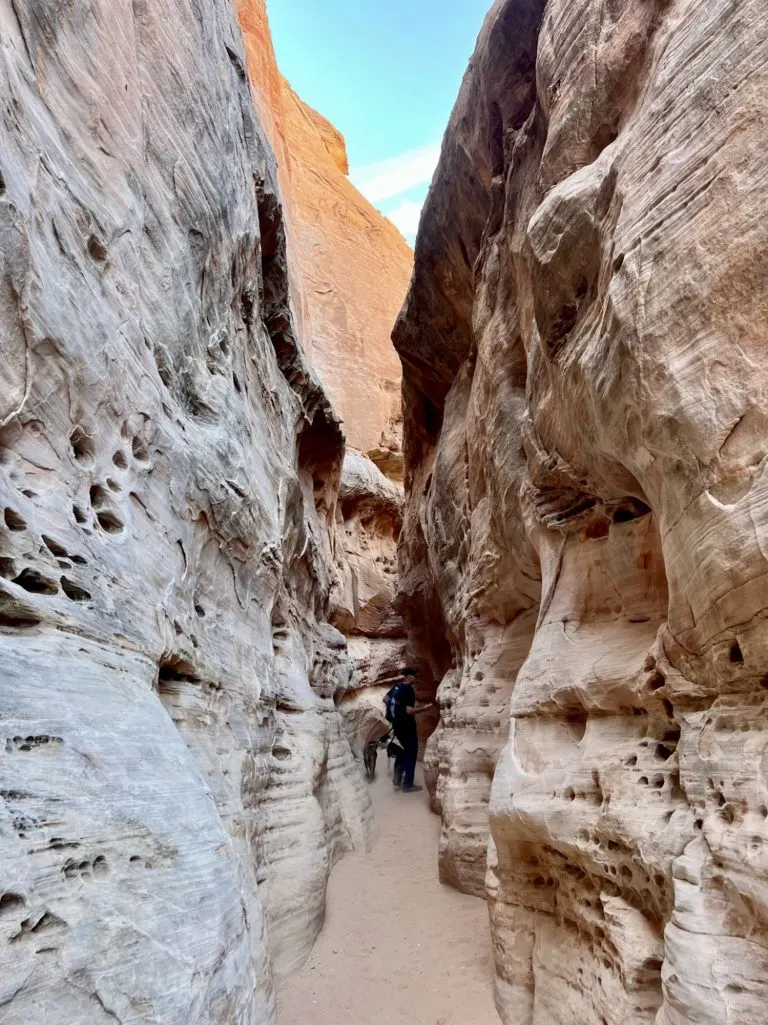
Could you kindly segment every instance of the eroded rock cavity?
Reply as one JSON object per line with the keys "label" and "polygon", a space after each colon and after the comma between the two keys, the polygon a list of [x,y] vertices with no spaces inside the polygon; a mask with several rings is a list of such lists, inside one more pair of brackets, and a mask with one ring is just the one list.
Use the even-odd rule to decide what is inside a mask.
{"label": "eroded rock cavity", "polygon": [[417,244],[415,275],[394,337],[404,365],[406,504],[401,553],[403,604],[412,640],[440,677],[441,724],[429,751],[430,776],[444,823],[440,854],[442,877],[474,893],[487,888],[496,951],[498,1007],[509,1024],[758,1025],[765,1020],[768,842],[768,647],[766,643],[768,500],[763,342],[767,321],[764,130],[768,111],[768,16],[759,0],[733,5],[666,0],[498,0],[488,17],[449,126]]}

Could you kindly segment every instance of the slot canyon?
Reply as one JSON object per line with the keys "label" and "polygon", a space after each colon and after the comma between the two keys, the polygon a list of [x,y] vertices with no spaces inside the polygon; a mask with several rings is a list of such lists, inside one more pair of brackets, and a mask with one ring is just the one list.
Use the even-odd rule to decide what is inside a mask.
{"label": "slot canyon", "polygon": [[[0,0],[0,509],[0,1025],[276,1025],[284,996],[296,1023],[486,1025],[480,988],[504,1025],[766,1025],[768,1017],[768,418],[760,337],[768,338],[768,162],[768,13],[762,0],[494,0],[452,110],[414,248],[351,183],[344,136],[279,73],[264,0]],[[363,774],[363,748],[389,730],[382,699],[407,664],[418,668],[417,701],[435,704],[419,721],[426,795],[391,795],[382,752],[373,788]],[[362,907],[412,934],[395,969],[355,917]],[[398,856],[410,866],[411,923],[397,920]],[[324,997],[346,986],[336,1014],[300,1002],[298,986]],[[406,978],[411,954],[431,967],[418,988]]]}

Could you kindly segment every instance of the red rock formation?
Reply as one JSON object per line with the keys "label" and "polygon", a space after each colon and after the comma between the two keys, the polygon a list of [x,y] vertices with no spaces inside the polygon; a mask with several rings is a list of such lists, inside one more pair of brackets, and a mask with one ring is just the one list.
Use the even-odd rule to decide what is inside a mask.
{"label": "red rock formation", "polygon": [[405,294],[412,265],[412,252],[396,228],[367,202],[347,178],[348,166],[344,138],[326,119],[306,105],[280,76],[274,58],[264,0],[234,0],[245,39],[249,71],[261,116],[278,158],[281,186],[290,210],[288,229],[301,281],[301,322],[304,347],[341,417],[349,445],[373,456],[389,475],[397,476],[400,462],[387,454],[401,452],[400,365],[390,343],[390,332]]}
{"label": "red rock formation", "polygon": [[369,453],[384,441],[399,448],[400,366],[389,337],[405,292],[412,265],[411,251],[398,231],[361,196],[342,171],[347,162],[342,139],[284,83],[284,115],[289,145],[293,207],[293,238],[301,263],[308,308],[311,359],[342,418],[349,445]]}

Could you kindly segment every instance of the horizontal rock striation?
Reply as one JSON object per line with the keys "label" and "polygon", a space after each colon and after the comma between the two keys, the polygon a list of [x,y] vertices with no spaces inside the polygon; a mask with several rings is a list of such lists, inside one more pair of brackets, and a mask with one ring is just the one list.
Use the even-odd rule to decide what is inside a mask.
{"label": "horizontal rock striation", "polygon": [[404,367],[406,506],[400,552],[404,608],[412,642],[430,659],[440,683],[441,725],[428,753],[436,806],[442,809],[441,872],[445,880],[479,894],[485,871],[496,954],[498,1007],[513,1025],[651,1025],[757,1025],[765,1018],[766,979],[766,726],[766,432],[760,347],[768,305],[760,258],[766,244],[763,130],[767,114],[767,15],[758,1],[733,7],[662,0],[640,4],[607,0],[498,0],[489,14],[453,114],[420,230],[411,288],[394,336]]}
{"label": "horizontal rock striation", "polygon": [[[334,698],[348,688],[353,667],[344,635],[331,622],[341,587],[335,561],[344,442],[341,425],[304,352],[298,287],[274,158],[254,109],[242,39],[230,3],[47,3],[0,4],[0,80],[6,101],[0,124],[0,654],[3,706],[0,752],[0,1016],[6,1025],[132,1022],[171,1025],[257,1025],[274,1021],[273,979],[293,970],[305,957],[322,922],[327,874],[340,853],[369,836],[369,800]],[[361,568],[354,617],[362,638],[381,619],[379,591]],[[390,549],[399,505],[388,496]],[[393,571],[382,564],[388,598]]]}

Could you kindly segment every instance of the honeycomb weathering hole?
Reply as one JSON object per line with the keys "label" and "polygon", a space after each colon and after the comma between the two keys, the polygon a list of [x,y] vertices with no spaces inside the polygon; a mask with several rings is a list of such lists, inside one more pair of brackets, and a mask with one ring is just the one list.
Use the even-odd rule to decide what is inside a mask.
{"label": "honeycomb weathering hole", "polygon": [[89,462],[95,457],[95,445],[92,439],[84,430],[81,426],[77,425],[70,434],[70,444],[75,459],[79,462]]}
{"label": "honeycomb weathering hole", "polygon": [[585,736],[588,718],[586,713],[575,713],[566,717],[565,722],[571,737],[575,743],[580,743]]}
{"label": "honeycomb weathering hole", "polygon": [[27,525],[26,521],[17,513],[12,508],[6,508],[4,511],[4,521],[9,530],[16,532],[22,531],[26,529]]}
{"label": "honeycomb weathering hole", "polygon": [[88,240],[87,246],[89,254],[94,261],[101,263],[105,262],[107,258],[107,252],[104,246],[95,235],[91,235]]}
{"label": "honeycomb weathering hole", "polygon": [[116,534],[122,532],[125,527],[121,519],[112,511],[101,509],[96,512],[96,517],[99,524],[104,531],[111,534]]}
{"label": "honeycomb weathering hole", "polygon": [[170,655],[161,660],[158,667],[158,690],[162,692],[176,689],[174,685],[181,683],[190,683],[198,685],[203,682],[197,673],[192,663],[178,656]]}
{"label": "honeycomb weathering hole", "polygon": [[25,906],[26,902],[23,896],[12,892],[8,892],[0,895],[0,915],[17,910]]}
{"label": "honeycomb weathering hole", "polygon": [[612,521],[615,524],[623,524],[645,516],[651,513],[651,509],[647,504],[636,498],[630,498],[623,502],[613,510]]}
{"label": "honeycomb weathering hole", "polygon": [[76,602],[88,602],[91,598],[90,593],[65,576],[61,576],[61,587],[67,597]]}
{"label": "honeycomb weathering hole", "polygon": [[149,458],[149,453],[146,443],[140,438],[137,437],[132,440],[132,451],[134,458],[141,462],[146,462]]}
{"label": "honeycomb weathering hole", "polygon": [[744,664],[744,657],[738,641],[734,640],[731,645],[729,651],[729,661],[734,664]]}
{"label": "honeycomb weathering hole", "polygon": [[13,581],[11,581],[30,593],[49,595],[56,595],[59,589],[56,581],[46,577],[36,570],[28,568],[25,568]]}
{"label": "honeycomb weathering hole", "polygon": [[60,544],[51,538],[43,534],[42,538],[43,542],[48,549],[55,557],[64,559],[69,558],[67,550]]}

